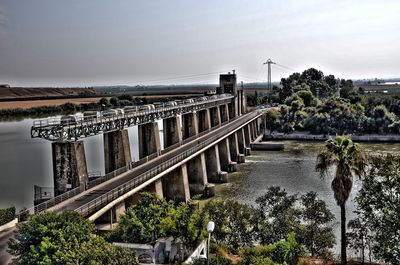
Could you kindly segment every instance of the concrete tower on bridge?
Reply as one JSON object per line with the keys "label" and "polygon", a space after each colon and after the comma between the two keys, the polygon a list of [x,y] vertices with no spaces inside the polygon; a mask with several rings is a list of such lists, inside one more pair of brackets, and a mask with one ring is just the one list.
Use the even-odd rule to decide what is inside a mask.
{"label": "concrete tower on bridge", "polygon": [[224,93],[231,94],[235,97],[231,104],[228,105],[229,109],[229,118],[231,119],[241,115],[245,113],[246,112],[246,108],[244,92],[242,87],[238,87],[237,84],[237,77],[234,69],[232,73],[228,72],[228,74],[221,74],[219,79],[220,83],[220,88],[218,89],[219,93]]}

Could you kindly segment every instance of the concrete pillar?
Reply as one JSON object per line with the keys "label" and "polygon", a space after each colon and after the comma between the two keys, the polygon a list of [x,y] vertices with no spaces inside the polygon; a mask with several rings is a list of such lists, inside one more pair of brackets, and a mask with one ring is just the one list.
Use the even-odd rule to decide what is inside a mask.
{"label": "concrete pillar", "polygon": [[237,108],[234,107],[237,105],[237,100],[235,97],[232,102],[228,104],[229,118],[229,120],[234,119],[236,116],[237,118]]}
{"label": "concrete pillar", "polygon": [[211,127],[215,127],[221,124],[221,115],[219,109],[219,107],[212,107],[214,108],[210,108],[210,115],[211,123]]}
{"label": "concrete pillar", "polygon": [[202,153],[194,158],[187,162],[187,171],[189,183],[190,192],[191,196],[198,194],[203,194],[208,183],[207,177],[207,173],[205,155],[206,154]]}
{"label": "concrete pillar", "polygon": [[251,139],[252,143],[255,139],[254,129],[254,125],[253,122],[250,122],[249,125],[250,131]]}
{"label": "concrete pillar", "polygon": [[120,220],[122,215],[126,214],[125,213],[126,208],[125,207],[125,202],[123,201],[117,204],[113,207],[114,218],[113,218],[116,223],[119,223]]}
{"label": "concrete pillar", "polygon": [[223,123],[224,122],[229,121],[229,109],[228,104],[224,104],[219,107],[220,111],[221,122]]}
{"label": "concrete pillar", "polygon": [[198,131],[201,132],[205,131],[209,129],[210,129],[211,122],[210,119],[210,113],[209,109],[204,109],[206,110],[201,110],[197,112],[198,116]]}
{"label": "concrete pillar", "polygon": [[198,128],[197,113],[188,113],[182,115],[182,128],[183,134],[182,132],[183,138],[184,139],[185,139],[189,138],[198,134]]}
{"label": "concrete pillar", "polygon": [[229,145],[231,160],[233,161],[237,161],[239,154],[238,140],[237,135],[238,134],[234,133],[229,136]]}
{"label": "concrete pillar", "polygon": [[[218,147],[219,159],[220,165],[222,170],[230,172],[235,172],[236,170],[236,162],[232,162],[231,160],[230,149],[230,142],[228,138],[224,139],[218,143]],[[226,175],[225,176],[225,172],[224,175],[221,175],[221,180],[223,180]]]}
{"label": "concrete pillar", "polygon": [[252,123],[253,127],[253,131],[254,139],[256,139],[258,135],[257,130],[257,126],[256,121],[255,119]]}
{"label": "concrete pillar", "polygon": [[143,192],[149,192],[154,193],[160,198],[164,198],[163,192],[163,188],[162,181],[163,180],[159,179],[154,182],[146,186],[145,188],[134,194],[125,200],[125,204],[127,208],[128,207],[135,205],[141,200],[141,195],[139,195]]}
{"label": "concrete pillar", "polygon": [[243,129],[244,131],[245,143],[245,154],[246,156],[251,155],[251,150],[250,146],[251,142],[251,137],[250,124],[246,125]]}
{"label": "concrete pillar", "polygon": [[219,177],[219,175],[221,171],[221,166],[220,162],[218,145],[214,145],[213,147],[209,148],[205,151],[207,172],[208,182],[216,183],[220,182]]}
{"label": "concrete pillar", "polygon": [[244,163],[245,161],[245,155],[246,149],[245,151],[244,137],[243,128],[242,128],[235,133],[237,137],[238,150],[239,154],[237,156],[237,160],[236,158],[237,163]]}
{"label": "concrete pillar", "polygon": [[186,163],[180,167],[162,178],[162,185],[164,196],[167,200],[173,200],[179,202],[187,202],[190,198],[190,194],[188,178]]}
{"label": "concrete pillar", "polygon": [[88,182],[88,177],[86,161],[83,141],[77,141],[75,142],[53,142],[52,145],[53,170],[54,190],[55,196],[62,194],[69,190],[80,186],[84,189],[86,189]]}
{"label": "concrete pillar", "polygon": [[139,155],[139,159],[141,159],[152,154],[157,153],[160,148],[160,140],[158,124],[157,122],[153,122],[155,123],[150,123],[139,125],[138,126],[138,133]]}
{"label": "concrete pillar", "polygon": [[182,141],[182,137],[181,122],[179,117],[171,117],[173,118],[168,118],[163,120],[163,126],[164,148],[166,148]]}
{"label": "concrete pillar", "polygon": [[107,132],[103,134],[104,148],[105,170],[106,174],[110,172],[114,171],[122,167],[125,167],[128,163],[132,161],[130,148],[129,141],[128,132],[125,128],[124,130],[119,130]]}

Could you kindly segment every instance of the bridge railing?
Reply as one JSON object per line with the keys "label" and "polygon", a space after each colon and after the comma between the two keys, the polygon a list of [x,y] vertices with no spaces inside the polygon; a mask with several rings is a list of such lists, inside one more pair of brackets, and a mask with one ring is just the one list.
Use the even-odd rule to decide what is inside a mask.
{"label": "bridge railing", "polygon": [[[231,131],[230,128],[226,128],[226,129],[220,132],[216,135],[201,142],[197,145],[170,159],[164,162],[152,169],[119,186],[104,194],[84,205],[74,210],[84,216],[88,216],[92,213],[100,209],[108,203],[118,198],[124,194],[137,187],[143,183],[149,180],[158,174],[170,168],[174,165],[198,151],[217,140]],[[249,116],[247,120],[249,120],[255,117],[260,114],[260,111]]]}

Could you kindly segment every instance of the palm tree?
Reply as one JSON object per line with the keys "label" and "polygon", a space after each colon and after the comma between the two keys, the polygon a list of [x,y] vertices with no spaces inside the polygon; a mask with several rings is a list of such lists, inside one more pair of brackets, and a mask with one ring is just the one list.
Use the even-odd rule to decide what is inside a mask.
{"label": "palm tree", "polygon": [[367,159],[365,154],[359,146],[351,141],[351,135],[347,136],[336,136],[336,138],[327,140],[325,146],[320,152],[317,157],[316,171],[320,172],[322,178],[330,175],[329,170],[331,166],[336,166],[336,170],[335,175],[331,184],[335,199],[341,210],[341,261],[342,265],[347,264],[346,249],[346,217],[345,204],[350,194],[352,187],[353,180],[352,182],[353,175],[357,176],[360,178],[366,174]]}

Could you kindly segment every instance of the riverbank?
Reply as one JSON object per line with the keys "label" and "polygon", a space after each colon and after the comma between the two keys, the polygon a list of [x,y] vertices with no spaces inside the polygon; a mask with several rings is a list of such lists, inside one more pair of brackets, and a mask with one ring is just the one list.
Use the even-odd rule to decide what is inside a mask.
{"label": "riverbank", "polygon": [[[295,132],[290,134],[280,133],[275,133],[275,132],[271,134],[265,133],[263,140],[285,140],[308,141],[316,141],[321,142],[325,141],[330,138],[335,137],[335,135],[323,135],[321,134],[317,135],[311,134],[307,132]],[[400,135],[390,134],[365,134],[361,135],[352,135],[352,140],[356,142],[384,143],[400,143]]]}

